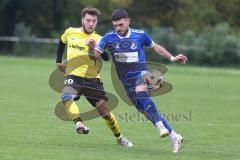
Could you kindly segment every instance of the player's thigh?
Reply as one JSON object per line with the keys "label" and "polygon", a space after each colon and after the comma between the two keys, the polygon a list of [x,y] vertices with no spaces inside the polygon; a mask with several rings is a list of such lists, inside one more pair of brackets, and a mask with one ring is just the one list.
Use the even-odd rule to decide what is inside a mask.
{"label": "player's thigh", "polygon": [[63,102],[65,102],[69,100],[73,100],[78,97],[78,91],[74,88],[71,86],[65,85],[62,90],[62,92],[61,97]]}
{"label": "player's thigh", "polygon": [[79,77],[72,75],[70,75],[66,77],[64,83],[65,81],[65,84],[62,90],[62,95],[65,95],[69,97],[70,95],[74,97],[74,100],[78,100],[83,93],[83,89],[82,89],[84,85],[81,77]]}
{"label": "player's thigh", "polygon": [[145,81],[145,77],[146,76],[142,75],[138,77],[137,77],[135,81],[135,88],[134,86],[136,94],[140,92],[148,92],[148,88]]}
{"label": "player's thigh", "polygon": [[67,92],[67,94],[78,95],[78,93],[77,89],[74,88],[74,87],[67,85],[65,85],[62,90],[62,94],[66,94]]}
{"label": "player's thigh", "polygon": [[91,82],[93,83],[88,83],[84,88],[83,93],[86,98],[92,106],[97,107],[95,106],[99,103],[98,102],[102,101],[103,102],[108,101],[108,99],[106,93],[104,89],[103,84],[100,80],[101,79],[96,79],[96,81]]}
{"label": "player's thigh", "polygon": [[138,105],[137,104],[138,93],[141,92],[147,92],[146,86],[142,83],[136,83],[136,80],[135,82],[126,84],[124,84],[124,87],[128,97],[134,106]]}

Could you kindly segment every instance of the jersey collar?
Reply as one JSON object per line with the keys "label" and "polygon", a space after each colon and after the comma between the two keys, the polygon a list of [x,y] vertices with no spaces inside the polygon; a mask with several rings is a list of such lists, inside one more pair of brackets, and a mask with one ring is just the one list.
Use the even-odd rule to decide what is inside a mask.
{"label": "jersey collar", "polygon": [[131,29],[129,27],[127,34],[124,36],[118,35],[118,34],[116,35],[120,38],[118,39],[129,38],[131,34]]}

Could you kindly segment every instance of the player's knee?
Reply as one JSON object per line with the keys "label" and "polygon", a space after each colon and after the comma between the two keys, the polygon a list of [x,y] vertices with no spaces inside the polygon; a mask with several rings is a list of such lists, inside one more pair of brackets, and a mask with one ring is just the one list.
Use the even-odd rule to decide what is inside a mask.
{"label": "player's knee", "polygon": [[148,90],[146,85],[145,84],[141,84],[141,85],[136,86],[135,91],[137,94],[143,94],[140,92],[147,92]]}
{"label": "player's knee", "polygon": [[105,99],[101,99],[96,102],[96,107],[102,107],[106,108],[107,106],[106,100]]}
{"label": "player's knee", "polygon": [[67,101],[74,101],[76,97],[76,95],[74,95],[67,93],[63,93],[61,96],[62,101],[63,103]]}

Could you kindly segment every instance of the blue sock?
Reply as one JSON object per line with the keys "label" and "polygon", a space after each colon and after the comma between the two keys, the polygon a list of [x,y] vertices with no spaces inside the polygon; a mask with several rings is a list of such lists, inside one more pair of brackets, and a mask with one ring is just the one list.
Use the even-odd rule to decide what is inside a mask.
{"label": "blue sock", "polygon": [[154,125],[161,120],[166,129],[168,129],[169,133],[171,133],[172,129],[168,124],[164,118],[161,115],[158,110],[156,106],[149,96],[146,92],[138,92],[136,96],[136,107],[138,110],[140,112],[144,114],[145,114],[149,121],[150,120]]}

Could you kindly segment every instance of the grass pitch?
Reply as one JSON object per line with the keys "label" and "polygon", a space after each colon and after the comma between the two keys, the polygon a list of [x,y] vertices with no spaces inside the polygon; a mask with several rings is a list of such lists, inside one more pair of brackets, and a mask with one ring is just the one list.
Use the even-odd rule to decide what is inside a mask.
{"label": "grass pitch", "polygon": [[[74,132],[73,123],[59,120],[54,113],[54,107],[60,100],[60,94],[54,91],[49,87],[48,80],[51,73],[55,68],[54,60],[7,57],[0,57],[0,160],[37,160],[41,159],[56,160],[71,160],[82,159],[93,160],[97,159],[101,160],[106,159],[123,160],[139,160],[143,159],[154,160],[158,159],[199,160],[213,159],[220,160],[233,160],[240,159],[240,140],[239,136],[240,130],[240,120],[239,116],[240,110],[240,71],[233,69],[214,69],[184,66],[175,66],[167,65],[169,70],[166,75],[167,81],[173,84],[174,88],[170,93],[162,96],[153,98],[158,107],[174,129],[185,137],[185,141],[181,152],[175,156],[171,151],[171,146],[168,139],[161,139],[156,129],[143,117],[138,115],[135,108],[127,105],[121,100],[114,112],[119,121],[122,133],[134,143],[134,147],[129,149],[117,146],[111,132],[104,124],[103,120],[99,118],[85,122],[91,129],[90,135],[78,135]],[[111,63],[105,63],[101,73],[105,88],[109,92],[117,95],[113,88],[110,76],[110,67]],[[82,112],[92,109],[88,103],[82,97],[78,104]]]}

